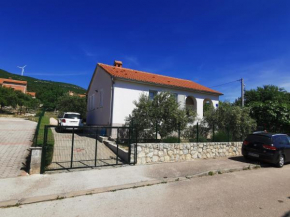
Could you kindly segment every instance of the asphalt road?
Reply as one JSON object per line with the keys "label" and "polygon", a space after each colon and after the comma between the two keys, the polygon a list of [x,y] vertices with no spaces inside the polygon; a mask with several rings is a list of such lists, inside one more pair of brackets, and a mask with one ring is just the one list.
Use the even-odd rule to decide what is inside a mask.
{"label": "asphalt road", "polygon": [[157,185],[118,191],[93,195],[89,195],[67,199],[58,200],[8,208],[0,209],[0,216],[28,216],[32,217],[44,216],[67,216],[71,217],[76,216],[110,216],[114,217],[119,216],[132,216],[136,217],[141,216],[209,216],[267,216],[271,217],[280,216],[290,216],[290,165],[286,165],[283,169],[273,168],[265,168],[254,170],[249,170],[205,177],[190,179],[186,181],[177,181],[173,183],[166,183]]}

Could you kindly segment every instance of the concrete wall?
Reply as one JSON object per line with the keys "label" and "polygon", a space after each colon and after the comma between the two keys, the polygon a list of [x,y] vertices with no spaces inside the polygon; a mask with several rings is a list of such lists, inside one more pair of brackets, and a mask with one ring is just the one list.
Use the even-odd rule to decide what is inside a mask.
{"label": "concrete wall", "polygon": [[149,90],[155,90],[159,92],[163,91],[167,91],[178,94],[178,101],[182,109],[185,107],[185,101],[188,96],[191,96],[195,98],[197,103],[197,114],[199,119],[203,119],[203,105],[204,99],[210,99],[215,108],[219,101],[219,96],[195,92],[185,91],[177,89],[173,89],[156,86],[144,84],[135,83],[131,82],[120,81],[116,80],[114,86],[114,92],[113,115],[113,126],[120,126],[125,123],[125,117],[131,113],[135,106],[132,101],[138,101],[139,97],[143,94],[149,95]]}
{"label": "concrete wall", "polygon": [[[241,152],[242,142],[214,142],[210,143],[141,143],[137,144],[137,164],[142,164],[164,162],[175,162],[186,161],[201,158],[212,158],[221,157],[240,156]],[[132,150],[131,161],[133,158],[134,148],[134,144],[132,144]]]}
{"label": "concrete wall", "polygon": [[18,84],[5,82],[5,83],[2,84],[3,87],[9,88],[13,88],[15,90],[21,91],[22,93],[26,93],[27,89],[27,85],[25,84]]}
{"label": "concrete wall", "polygon": [[[92,81],[88,94],[87,101],[88,99],[87,106],[87,124],[90,125],[99,125],[106,126],[110,125],[111,109],[111,93],[112,83],[111,76],[107,73],[100,67],[97,67],[96,71],[93,76]],[[101,91],[103,94],[103,105],[100,105],[100,99]],[[91,108],[90,104],[92,100],[92,95],[94,99],[93,101],[93,105]]]}

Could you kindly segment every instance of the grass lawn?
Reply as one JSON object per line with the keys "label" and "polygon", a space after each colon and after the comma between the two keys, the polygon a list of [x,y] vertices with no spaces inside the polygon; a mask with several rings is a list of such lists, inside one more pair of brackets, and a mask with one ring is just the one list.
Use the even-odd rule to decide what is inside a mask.
{"label": "grass lawn", "polygon": [[[45,112],[43,117],[42,118],[40,123],[36,146],[40,146],[42,147],[44,143],[44,133],[45,125],[50,125],[50,119],[53,115],[49,112]],[[47,166],[51,163],[53,154],[54,142],[54,137],[51,129],[49,128],[48,127],[47,142],[47,147],[45,155],[45,166]]]}

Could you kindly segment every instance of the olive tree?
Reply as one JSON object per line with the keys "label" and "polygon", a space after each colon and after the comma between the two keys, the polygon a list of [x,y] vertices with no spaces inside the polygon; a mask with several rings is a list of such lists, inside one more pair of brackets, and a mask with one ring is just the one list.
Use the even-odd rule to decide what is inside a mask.
{"label": "olive tree", "polygon": [[256,121],[250,117],[250,108],[246,107],[243,108],[239,106],[232,105],[231,103],[225,102],[220,102],[218,108],[216,109],[212,109],[206,112],[205,113],[204,118],[210,127],[211,126],[215,125],[216,126],[218,131],[221,132],[230,132],[231,136],[234,140],[239,140],[243,138],[248,134],[255,130],[256,128]]}
{"label": "olive tree", "polygon": [[169,92],[160,92],[151,100],[148,95],[141,95],[138,101],[133,101],[136,107],[128,117],[126,117],[126,125],[132,124],[138,129],[139,135],[141,134],[145,137],[149,138],[153,136],[156,130],[159,135],[163,138],[169,135],[173,132],[179,131],[178,129],[182,130],[186,127],[188,123],[193,123],[196,114],[192,111],[186,111],[186,109],[181,109],[174,95]]}

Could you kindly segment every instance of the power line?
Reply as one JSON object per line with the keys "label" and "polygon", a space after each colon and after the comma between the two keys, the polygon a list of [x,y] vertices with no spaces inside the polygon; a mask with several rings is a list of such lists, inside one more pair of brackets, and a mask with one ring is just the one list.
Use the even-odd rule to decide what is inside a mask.
{"label": "power line", "polygon": [[222,84],[214,86],[209,87],[211,88],[221,86],[232,83],[239,81],[241,81],[241,79],[237,80],[229,82]]}

